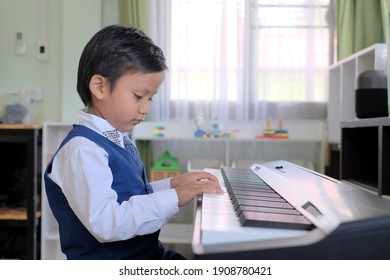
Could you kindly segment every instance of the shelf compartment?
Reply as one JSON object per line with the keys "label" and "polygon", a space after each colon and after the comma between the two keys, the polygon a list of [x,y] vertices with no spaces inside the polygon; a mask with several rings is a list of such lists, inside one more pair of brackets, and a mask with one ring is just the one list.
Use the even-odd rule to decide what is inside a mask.
{"label": "shelf compartment", "polygon": [[382,117],[380,118],[354,119],[341,122],[342,133],[341,156],[341,179],[349,181],[355,184],[358,184],[368,189],[373,190],[380,195],[390,195],[390,175],[387,171],[390,167],[390,117]]}
{"label": "shelf compartment", "polygon": [[388,170],[390,170],[390,126],[385,126],[381,129],[383,129],[382,134],[382,150],[381,154],[382,160],[382,165],[380,171],[381,176],[380,177],[382,187],[381,194],[386,195],[390,195],[390,178]]}
{"label": "shelf compartment", "polygon": [[341,178],[344,180],[356,181],[369,186],[375,189],[378,189],[378,127],[365,127],[363,128],[347,128],[343,129],[341,154],[342,164],[342,169]]}

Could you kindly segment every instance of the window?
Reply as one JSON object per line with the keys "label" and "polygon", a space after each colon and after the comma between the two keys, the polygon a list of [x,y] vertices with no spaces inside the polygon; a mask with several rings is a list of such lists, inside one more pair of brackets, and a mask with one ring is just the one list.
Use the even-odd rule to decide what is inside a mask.
{"label": "window", "polygon": [[327,14],[329,10],[329,0],[322,1],[292,0],[277,1],[271,0],[253,0],[251,4],[251,25],[253,41],[251,48],[252,57],[256,57],[254,68],[256,72],[254,78],[257,83],[254,88],[257,92],[258,100],[279,101],[326,101],[327,91],[326,81],[329,58],[329,25],[327,21]]}
{"label": "window", "polygon": [[[234,101],[237,97],[236,84],[238,65],[237,59],[238,53],[237,45],[242,40],[239,35],[244,19],[244,12],[243,1],[201,0],[172,0],[172,42],[171,49],[172,54],[171,69],[172,74],[171,83],[172,88],[171,99],[208,100],[213,100],[221,98],[221,80],[225,75],[229,77],[227,87],[229,99]],[[239,12],[237,16],[237,7]]]}
{"label": "window", "polygon": [[171,50],[172,54],[171,69],[171,99],[178,100],[217,100],[221,98],[221,94],[225,94],[229,100],[236,100],[238,93],[236,89],[239,67],[238,59],[240,55],[238,47],[242,44],[245,18],[244,1],[240,0],[172,0],[172,37]]}
{"label": "window", "polygon": [[[161,36],[161,26],[166,25],[170,34],[161,39],[167,49],[169,69],[168,82],[163,91],[162,105],[157,105],[155,119],[185,119],[194,118],[200,107],[207,119],[234,120],[242,121],[263,119],[268,116],[276,117],[281,114],[288,118],[326,118],[327,76],[329,61],[329,40],[332,28],[329,23],[330,0],[167,0],[159,2],[160,5],[169,5],[169,13],[159,16],[157,21],[156,36]],[[315,116],[302,116],[302,112],[314,112]],[[172,19],[167,26],[164,22],[168,17]]]}
{"label": "window", "polygon": [[[296,0],[277,1],[273,0],[255,0],[250,2],[250,11],[247,12],[250,17],[251,30],[250,39],[254,41],[250,48],[251,57],[255,57],[253,68],[256,72],[253,78],[257,80],[258,99],[273,101],[325,101],[326,97],[325,74],[329,59],[328,47],[329,31],[329,26],[326,20],[326,16],[329,9],[329,0],[320,1]],[[241,35],[245,29],[245,12],[244,1],[238,0],[172,0],[172,7],[172,80],[172,99],[182,99],[186,98],[211,100],[219,97],[221,88],[219,83],[221,72],[226,71],[228,84],[226,88],[236,88],[239,67],[237,61],[244,50],[240,41],[245,39]],[[237,99],[237,92],[231,91],[228,96],[231,101]],[[186,93],[185,87],[190,85],[190,92]]]}

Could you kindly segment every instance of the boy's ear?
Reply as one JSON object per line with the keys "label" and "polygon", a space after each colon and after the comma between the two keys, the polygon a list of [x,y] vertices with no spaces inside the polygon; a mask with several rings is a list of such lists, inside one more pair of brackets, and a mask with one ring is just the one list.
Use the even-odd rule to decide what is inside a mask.
{"label": "boy's ear", "polygon": [[103,76],[96,74],[92,76],[89,83],[89,88],[91,93],[96,99],[101,100],[103,99],[105,91],[104,88],[106,81],[106,80]]}

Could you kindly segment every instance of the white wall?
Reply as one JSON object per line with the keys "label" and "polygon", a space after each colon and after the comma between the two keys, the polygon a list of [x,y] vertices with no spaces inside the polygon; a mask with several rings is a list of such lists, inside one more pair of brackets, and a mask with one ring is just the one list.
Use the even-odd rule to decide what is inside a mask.
{"label": "white wall", "polygon": [[81,1],[77,0],[64,0],[62,8],[62,15],[63,19],[62,24],[62,38],[63,42],[62,61],[62,91],[63,95],[61,100],[62,112],[61,118],[62,120],[71,122],[75,120],[75,116],[77,112],[83,105],[79,98],[76,90],[77,74],[78,61],[84,46],[93,34],[102,26],[101,17],[101,5],[100,1],[92,0],[85,0]]}
{"label": "white wall", "polygon": [[[109,24],[118,22],[117,0],[0,0],[0,93],[9,92],[17,92],[26,87],[42,88],[44,93],[44,99],[36,104],[41,116],[40,120],[73,122],[75,113],[83,106],[76,92],[77,66],[82,49],[89,38],[103,26]],[[36,52],[37,42],[41,35],[41,17],[42,11],[41,6],[42,2],[48,4],[48,13],[47,24],[49,59],[45,61],[37,60]],[[14,44],[17,32],[22,32],[26,47],[26,54],[22,56],[15,55]]]}

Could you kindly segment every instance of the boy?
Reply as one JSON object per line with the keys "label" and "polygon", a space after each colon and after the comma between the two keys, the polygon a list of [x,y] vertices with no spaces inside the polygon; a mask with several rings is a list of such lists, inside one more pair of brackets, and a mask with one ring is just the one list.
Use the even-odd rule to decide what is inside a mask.
{"label": "boy", "polygon": [[84,49],[79,61],[77,90],[85,106],[79,113],[79,122],[66,137],[46,169],[45,176],[45,186],[49,204],[59,225],[61,248],[68,259],[184,259],[179,253],[164,249],[158,239],[160,228],[178,213],[178,207],[183,206],[202,193],[223,193],[215,177],[207,172],[194,172],[155,182],[149,183],[137,149],[126,135],[142,122],[149,111],[149,103],[162,83],[167,68],[162,50],[153,43],[142,31],[117,25],[113,25],[104,28],[93,36]]}

